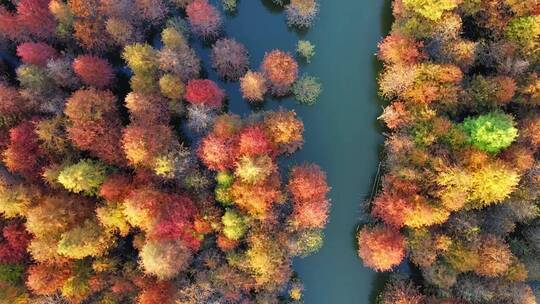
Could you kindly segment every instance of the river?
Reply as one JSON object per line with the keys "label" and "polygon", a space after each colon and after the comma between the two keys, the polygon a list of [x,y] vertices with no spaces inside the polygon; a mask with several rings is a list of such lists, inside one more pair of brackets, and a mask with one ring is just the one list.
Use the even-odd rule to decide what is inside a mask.
{"label": "river", "polygon": [[[325,231],[325,245],[317,254],[301,259],[295,259],[294,267],[305,284],[305,303],[310,304],[362,304],[373,303],[384,277],[364,267],[356,254],[355,232],[362,216],[361,204],[370,194],[379,161],[379,154],[383,140],[377,118],[383,106],[377,95],[376,78],[380,65],[374,56],[378,42],[388,30],[391,21],[389,0],[321,0],[321,13],[314,27],[305,33],[292,30],[287,27],[284,12],[276,8],[270,0],[239,0],[237,13],[226,17],[226,34],[245,44],[250,52],[252,69],[257,69],[265,53],[275,48],[293,52],[299,38],[311,40],[317,47],[317,53],[310,64],[302,65],[302,71],[320,77],[324,86],[324,91],[318,103],[311,107],[299,105],[291,99],[267,100],[264,105],[265,109],[283,107],[295,110],[303,120],[306,128],[304,148],[284,163],[317,162],[328,173],[328,181],[332,188],[331,197],[333,204],[329,223]],[[253,110],[240,96],[238,83],[220,83],[228,92],[231,112],[246,114]],[[208,50],[199,43],[195,46],[205,62],[209,78],[217,81],[217,77],[208,64]]]}

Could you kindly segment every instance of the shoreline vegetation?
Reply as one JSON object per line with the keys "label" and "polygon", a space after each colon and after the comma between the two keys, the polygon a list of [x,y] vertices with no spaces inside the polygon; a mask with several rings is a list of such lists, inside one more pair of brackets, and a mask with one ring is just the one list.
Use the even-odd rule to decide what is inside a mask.
{"label": "shoreline vegetation", "polygon": [[540,178],[538,151],[540,147],[540,80],[538,73],[540,58],[540,4],[533,0],[393,0],[392,10],[395,20],[390,33],[379,45],[378,57],[385,65],[378,79],[380,95],[389,101],[379,119],[387,126],[381,173],[381,188],[369,204],[371,219],[357,231],[358,253],[364,265],[377,271],[394,272],[378,299],[381,304],[460,303],[488,303],[536,304],[534,285],[540,280],[540,220],[539,216]]}
{"label": "shoreline vegetation", "polygon": [[[298,51],[298,58],[309,62],[315,54],[315,46],[306,40],[290,46],[291,51],[269,50],[258,68],[251,67],[248,48],[224,32],[226,13],[243,13],[235,0],[21,0],[0,4],[0,145],[2,164],[0,168],[0,303],[35,304],[90,303],[102,304],[303,303],[303,284],[292,268],[292,258],[310,255],[321,248],[330,206],[325,172],[316,164],[305,163],[281,169],[278,161],[302,148],[304,125],[295,112],[282,108],[272,111],[259,111],[243,117],[225,110],[229,101],[219,81],[204,78],[201,61],[191,42],[197,38],[210,48],[210,64],[222,81],[239,81],[243,98],[252,103],[262,103],[265,98],[293,96],[302,104],[313,105],[323,89],[317,77],[300,75],[300,67],[292,52]],[[315,21],[320,5],[314,0],[292,0],[285,3],[275,0],[289,26],[306,31]]]}

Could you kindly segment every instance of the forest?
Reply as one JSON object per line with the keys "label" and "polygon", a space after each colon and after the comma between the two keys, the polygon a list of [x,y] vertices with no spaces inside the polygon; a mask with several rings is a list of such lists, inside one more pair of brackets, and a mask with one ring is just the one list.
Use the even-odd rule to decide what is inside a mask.
{"label": "forest", "polygon": [[380,118],[386,128],[380,190],[369,205],[371,217],[357,232],[358,254],[365,265],[377,271],[392,271],[390,281],[379,296],[380,304],[460,303],[511,304],[536,304],[534,289],[540,277],[540,223],[538,202],[540,197],[540,164],[538,156],[540,145],[540,75],[540,2],[531,0],[393,0],[392,7],[394,22],[389,35],[380,42],[378,57],[385,65],[378,79],[380,95],[388,101]]}
{"label": "forest", "polygon": [[[313,105],[323,90],[319,78],[301,73],[298,61],[309,62],[315,54],[315,47],[309,40],[301,40],[289,50],[268,50],[259,67],[252,67],[247,47],[223,31],[227,13],[236,13],[237,1],[179,0],[12,0],[0,4],[0,152],[0,304],[26,304],[94,303],[98,304],[303,303],[303,284],[292,268],[292,259],[312,254],[321,248],[330,206],[325,172],[316,164],[300,163],[284,168],[279,161],[303,147],[304,124],[297,113],[284,107],[274,110],[261,110],[242,116],[228,111],[230,102],[262,103],[267,98],[293,96],[300,104]],[[285,3],[275,0],[289,27],[305,30],[311,27],[320,9],[316,0],[295,0]],[[244,100],[229,100],[220,83],[208,78],[201,59],[191,43],[201,40],[210,50],[209,64],[222,81],[238,82]]]}
{"label": "forest", "polygon": [[[391,0],[392,25],[389,32],[380,37],[377,4],[365,3],[366,11],[355,11],[356,1],[256,0],[257,11],[249,0],[0,0],[0,304],[285,304],[318,303],[357,304],[359,297],[377,304],[536,304],[540,291],[540,0]],[[360,204],[365,179],[378,167],[369,154],[377,145],[375,132],[384,139],[378,172],[369,199]],[[369,106],[379,108],[375,85],[384,104],[377,128]],[[239,27],[238,16],[251,15],[249,29]],[[367,44],[380,39],[376,60]],[[323,246],[325,235],[330,243],[350,246]],[[358,36],[348,37],[352,23]],[[337,14],[321,18],[326,9]],[[310,263],[296,263],[310,255]]]}

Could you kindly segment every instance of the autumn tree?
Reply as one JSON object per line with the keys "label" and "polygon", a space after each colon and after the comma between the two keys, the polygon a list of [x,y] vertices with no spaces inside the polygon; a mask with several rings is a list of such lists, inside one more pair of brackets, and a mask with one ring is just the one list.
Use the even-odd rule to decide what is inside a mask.
{"label": "autumn tree", "polygon": [[146,273],[154,275],[161,280],[170,279],[174,277],[187,266],[191,258],[192,254],[191,250],[184,245],[182,241],[178,240],[174,241],[163,241],[157,240],[155,241],[147,241],[144,245],[140,252],[140,263]]}
{"label": "autumn tree", "polygon": [[[73,30],[73,35],[84,49],[100,52],[107,50],[111,45],[111,39],[107,34],[104,19],[105,16],[99,11],[100,7],[99,3],[95,0],[88,1],[74,0],[69,0],[68,5],[70,10],[73,15],[73,20],[72,24]],[[63,24],[69,25],[69,22],[64,22]]]}
{"label": "autumn tree", "polygon": [[35,190],[23,184],[14,184],[2,183],[0,186],[0,210],[4,219],[10,219],[18,217],[22,217],[26,216],[26,213],[31,206],[34,200],[36,195]]}
{"label": "autumn tree", "polygon": [[35,133],[35,122],[29,121],[25,121],[10,130],[9,135],[10,141],[4,153],[4,162],[6,166],[10,171],[21,174],[23,176],[29,179],[35,179],[39,178],[41,167],[45,164],[40,151],[37,135]]}
{"label": "autumn tree", "polygon": [[97,88],[104,88],[109,86],[114,78],[114,74],[111,65],[104,59],[100,58],[96,56],[88,55],[81,55],[74,59],[73,64],[73,69],[77,76],[81,78],[82,82],[87,85],[96,87]]}
{"label": "autumn tree", "polygon": [[252,102],[256,102],[263,101],[268,88],[267,87],[266,79],[264,77],[262,73],[249,71],[240,78],[240,85],[243,98],[247,100]]}
{"label": "autumn tree", "polygon": [[194,33],[204,39],[212,39],[218,36],[220,32],[222,24],[222,17],[217,8],[212,5],[206,0],[194,0],[186,6],[186,13],[191,27]]}
{"label": "autumn tree", "polygon": [[34,237],[29,245],[29,251],[36,261],[41,261],[58,260],[60,256],[57,251],[57,246],[62,234],[68,231],[89,217],[93,211],[90,201],[80,197],[72,195],[53,195],[45,198],[38,204],[29,209],[26,216],[26,227],[28,231],[34,235]]}
{"label": "autumn tree", "polygon": [[272,155],[275,153],[273,144],[271,141],[264,128],[264,125],[258,124],[257,125],[247,126],[242,129],[239,133],[236,142],[236,152],[238,156],[247,156],[268,155]]}
{"label": "autumn tree", "polygon": [[281,111],[269,112],[264,118],[264,125],[272,142],[276,145],[281,152],[285,152],[292,153],[303,145],[303,138],[304,124],[296,117],[296,113],[292,111],[279,110]]}
{"label": "autumn tree", "polygon": [[162,192],[157,189],[148,187],[138,189],[130,192],[129,196],[125,199],[123,212],[127,220],[132,226],[137,227],[146,232],[149,238],[159,240],[172,240],[181,239],[184,245],[194,250],[199,249],[200,241],[194,233],[194,223],[197,212],[194,204],[190,198],[183,194],[171,194]]}
{"label": "autumn tree", "polygon": [[268,179],[272,174],[276,172],[276,166],[273,160],[267,155],[263,155],[259,156],[252,157],[246,156],[240,156],[235,163],[235,167],[234,174],[237,179],[244,183],[250,184],[254,184],[261,183]]}
{"label": "autumn tree", "polygon": [[59,262],[47,263],[40,263],[30,266],[28,272],[28,277],[26,283],[29,288],[38,295],[52,295],[62,288],[62,287],[72,273],[72,268],[69,262],[65,261],[57,261]]}
{"label": "autumn tree", "polygon": [[245,268],[255,276],[255,281],[257,286],[278,286],[289,278],[290,267],[286,260],[285,252],[279,245],[270,238],[264,234],[254,234],[249,237],[248,244],[249,248],[245,253]]}
{"label": "autumn tree", "polygon": [[215,42],[212,48],[211,57],[213,67],[221,78],[232,80],[237,80],[246,73],[249,67],[249,57],[248,52],[245,46],[233,39],[227,38],[222,38]]}
{"label": "autumn tree", "polygon": [[297,77],[298,71],[298,65],[294,58],[288,53],[278,50],[274,50],[265,55],[261,67],[261,69],[266,79],[268,80],[271,93],[277,96],[283,96],[288,94],[293,84]]}
{"label": "autumn tree", "polygon": [[315,0],[292,0],[286,7],[287,22],[289,26],[295,26],[301,28],[309,28],[314,21],[318,13],[319,9],[319,3]]}
{"label": "autumn tree", "polygon": [[2,235],[3,239],[0,243],[0,264],[14,264],[23,262],[27,255],[27,247],[30,241],[31,235],[25,230],[25,226],[22,224],[13,223],[6,226],[2,229]]}
{"label": "autumn tree", "polygon": [[170,149],[174,141],[173,133],[170,127],[164,125],[157,124],[148,126],[136,125],[130,125],[124,129],[123,133],[122,142],[125,155],[131,165],[138,166],[148,167],[152,168],[155,164],[157,158]]}
{"label": "autumn tree", "polygon": [[104,255],[111,244],[112,236],[105,231],[102,226],[101,227],[97,221],[87,220],[85,222],[63,233],[59,241],[57,250],[60,255],[74,259],[82,259],[86,257],[98,257]]}
{"label": "autumn tree", "polygon": [[263,220],[271,217],[270,211],[273,206],[281,198],[281,192],[279,189],[279,180],[277,176],[272,176],[263,182],[256,184],[247,183],[240,181],[236,181],[231,187],[230,194],[234,202],[243,210],[252,217]]}
{"label": "autumn tree", "polygon": [[457,7],[460,1],[452,0],[448,0],[440,1],[430,0],[426,1],[418,0],[403,0],[403,6],[404,8],[413,12],[429,20],[436,21],[440,20],[444,13]]}
{"label": "autumn tree", "polygon": [[330,205],[327,195],[330,189],[327,185],[326,180],[326,176],[319,166],[315,165],[304,165],[292,168],[289,176],[288,189],[292,196],[293,204],[293,209],[292,220],[294,224],[302,228],[323,228],[327,221]]}
{"label": "autumn tree", "polygon": [[292,88],[292,92],[296,100],[302,104],[309,105],[314,105],[317,101],[322,92],[322,85],[319,79],[315,77],[307,75],[304,75],[298,79],[294,84]]}
{"label": "autumn tree", "polygon": [[173,285],[170,281],[163,280],[155,282],[150,281],[143,284],[142,290],[136,300],[136,304],[172,304],[174,303],[172,299],[175,290]]}
{"label": "autumn tree", "polygon": [[200,145],[198,149],[198,155],[205,164],[209,168],[213,170],[222,170],[233,167],[235,154],[234,153],[234,146],[231,140],[223,138],[210,134],[202,140]]}
{"label": "autumn tree", "polygon": [[421,304],[426,300],[425,296],[420,293],[417,287],[410,282],[395,279],[387,283],[383,292],[380,296],[380,300],[381,304]]}
{"label": "autumn tree", "polygon": [[246,232],[247,228],[246,219],[238,212],[232,209],[228,209],[225,213],[222,218],[222,222],[224,226],[223,232],[226,237],[232,240],[237,240],[241,238]]}
{"label": "autumn tree", "polygon": [[4,117],[15,115],[20,115],[32,108],[32,104],[28,100],[24,99],[16,89],[12,87],[8,86],[4,84],[0,84],[0,114]]}
{"label": "autumn tree", "polygon": [[55,21],[49,10],[49,0],[22,0],[17,3],[15,19],[21,31],[18,35],[28,35],[40,39],[48,39],[52,37],[54,33],[56,25]]}
{"label": "autumn tree", "polygon": [[365,266],[369,267],[377,271],[386,271],[391,269],[402,261],[405,255],[405,238],[396,230],[387,226],[366,227],[360,229],[357,235],[358,244],[359,248],[358,253],[360,257],[363,261]]}
{"label": "autumn tree", "polygon": [[379,52],[378,54],[379,58],[389,64],[401,64],[408,65],[417,63],[421,59],[423,58],[423,54],[420,49],[422,47],[422,43],[417,42],[408,37],[398,33],[393,33],[386,37],[379,45]]}
{"label": "autumn tree", "polygon": [[122,54],[122,57],[126,62],[129,68],[136,74],[131,78],[130,82],[132,90],[136,92],[147,93],[157,91],[157,74],[159,66],[157,51],[148,44],[136,43],[125,47]]}
{"label": "autumn tree", "polygon": [[29,42],[21,44],[17,47],[17,54],[21,59],[24,63],[36,65],[41,66],[45,66],[48,60],[53,58],[57,56],[57,53],[55,49],[49,45],[45,43],[34,43]]}
{"label": "autumn tree", "polygon": [[503,243],[502,241],[491,235],[483,237],[478,253],[479,255],[479,262],[474,270],[477,274],[491,277],[499,275],[507,271],[510,265],[512,255],[507,244]]}
{"label": "autumn tree", "polygon": [[195,79],[189,81],[186,88],[185,99],[190,103],[196,105],[205,105],[214,108],[220,108],[225,96],[224,91],[218,87],[216,83],[210,80],[206,79]]}
{"label": "autumn tree", "polygon": [[121,136],[122,126],[114,95],[109,91],[101,91],[93,88],[77,90],[68,100],[64,111],[66,115],[71,121],[71,125],[67,128],[68,136],[75,146],[80,149],[89,151],[94,155],[112,164],[123,164],[124,157],[120,151],[119,147]]}
{"label": "autumn tree", "polygon": [[84,159],[75,164],[67,166],[61,170],[58,176],[58,181],[63,187],[72,192],[77,193],[83,193],[87,195],[96,195],[107,176],[108,172],[108,168],[100,162]]}
{"label": "autumn tree", "polygon": [[180,77],[172,74],[164,74],[159,80],[159,85],[161,93],[166,97],[173,100],[181,100],[184,95],[185,87]]}

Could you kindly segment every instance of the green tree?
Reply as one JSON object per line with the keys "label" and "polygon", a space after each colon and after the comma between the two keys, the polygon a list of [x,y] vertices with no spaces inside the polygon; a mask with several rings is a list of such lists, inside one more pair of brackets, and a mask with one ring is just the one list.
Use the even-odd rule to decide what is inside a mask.
{"label": "green tree", "polygon": [[246,219],[238,212],[232,209],[228,209],[222,217],[222,222],[224,226],[223,232],[226,237],[233,240],[237,240],[241,238],[246,233],[247,229]]}
{"label": "green tree", "polygon": [[512,144],[518,135],[518,130],[515,126],[514,120],[512,116],[498,112],[493,112],[473,118],[469,117],[463,122],[462,127],[469,137],[469,143],[481,150],[492,153],[496,153],[506,148]]}
{"label": "green tree", "polygon": [[90,220],[86,220],[83,224],[63,233],[57,248],[58,253],[69,258],[80,259],[90,256],[100,256],[104,254],[111,243],[111,236],[105,232],[103,228],[97,222]]}
{"label": "green tree", "polygon": [[134,73],[139,74],[149,75],[153,75],[157,72],[158,68],[157,53],[150,45],[137,43],[132,45],[126,46],[123,52],[122,56]]}
{"label": "green tree", "polygon": [[456,0],[403,0],[403,5],[408,9],[430,20],[436,21],[440,20],[444,12],[455,9],[460,1]]}
{"label": "green tree", "polygon": [[298,79],[295,83],[292,90],[296,100],[301,103],[307,105],[312,105],[316,103],[319,97],[322,92],[322,85],[319,79],[315,77],[307,75],[305,75]]}
{"label": "green tree", "polygon": [[63,185],[65,189],[75,193],[83,193],[91,196],[96,195],[108,174],[108,167],[98,161],[85,159],[73,165],[65,167],[60,173],[58,177],[58,182]]}
{"label": "green tree", "polygon": [[505,37],[509,40],[516,43],[521,46],[527,51],[531,51],[535,49],[538,45],[540,41],[540,16],[526,16],[515,18],[510,20],[504,31]]}
{"label": "green tree", "polygon": [[296,52],[309,63],[314,55],[316,54],[315,47],[310,41],[306,40],[299,40],[297,44],[297,47]]}

